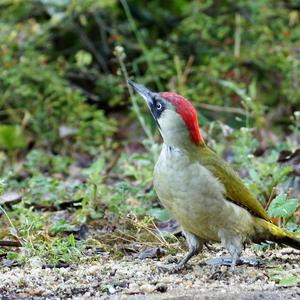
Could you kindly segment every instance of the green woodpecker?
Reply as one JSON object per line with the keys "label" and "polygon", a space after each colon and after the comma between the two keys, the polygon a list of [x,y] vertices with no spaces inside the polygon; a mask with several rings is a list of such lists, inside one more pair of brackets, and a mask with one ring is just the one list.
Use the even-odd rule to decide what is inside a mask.
{"label": "green woodpecker", "polygon": [[285,244],[300,249],[300,237],[273,224],[264,208],[256,198],[247,188],[239,177],[230,166],[206,145],[200,133],[196,110],[188,100],[177,94],[170,92],[155,93],[141,85],[128,80],[131,86],[144,98],[161,133],[164,143],[154,170],[154,187],[161,202],[169,212],[181,225],[189,247],[189,252],[179,264],[179,267],[184,266],[190,258],[201,251],[204,243],[208,241],[221,242],[231,255],[231,268],[233,269],[241,254],[244,244],[251,241],[257,243],[264,241],[272,241]]}

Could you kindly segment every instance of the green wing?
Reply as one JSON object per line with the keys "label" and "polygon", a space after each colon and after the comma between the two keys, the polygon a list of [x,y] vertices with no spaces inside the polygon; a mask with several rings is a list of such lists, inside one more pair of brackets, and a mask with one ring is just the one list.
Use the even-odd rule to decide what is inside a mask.
{"label": "green wing", "polygon": [[265,210],[261,204],[251,192],[247,188],[239,177],[229,164],[219,157],[210,149],[206,146],[202,146],[199,150],[199,155],[197,158],[201,164],[205,167],[216,177],[217,177],[224,186],[226,190],[226,198],[236,204],[241,206],[245,208],[249,211],[254,215],[262,218],[270,222],[270,218]]}

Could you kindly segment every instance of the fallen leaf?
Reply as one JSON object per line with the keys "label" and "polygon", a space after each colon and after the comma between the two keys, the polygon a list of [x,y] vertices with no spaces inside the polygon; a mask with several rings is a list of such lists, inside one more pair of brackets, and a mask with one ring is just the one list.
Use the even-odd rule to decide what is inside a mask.
{"label": "fallen leaf", "polygon": [[165,255],[166,255],[167,251],[163,248],[157,247],[153,247],[155,248],[147,248],[139,252],[137,255],[139,259],[154,258],[159,258]]}
{"label": "fallen leaf", "polygon": [[279,155],[278,162],[282,164],[287,166],[291,166],[293,170],[293,174],[297,176],[300,176],[300,149],[296,149],[294,152],[288,151],[290,150],[285,150],[281,151]]}
{"label": "fallen leaf", "polygon": [[181,233],[181,228],[180,226],[175,219],[170,219],[166,221],[158,222],[156,223],[157,227],[158,228],[160,232],[157,234],[161,235],[162,234],[164,236],[170,234],[177,235]]}
{"label": "fallen leaf", "polygon": [[21,201],[22,197],[23,196],[19,193],[15,191],[9,191],[11,192],[7,192],[0,196],[0,205],[1,205],[9,203],[13,204],[14,203]]}
{"label": "fallen leaf", "polygon": [[284,191],[289,191],[289,196],[292,197],[300,199],[300,149],[297,149],[293,152],[292,152],[288,150],[284,150],[280,152],[279,156],[277,161],[283,166],[288,166],[292,168],[292,172],[289,175],[288,180],[282,187]]}
{"label": "fallen leaf", "polygon": [[76,226],[70,230],[67,230],[63,232],[67,234],[67,235],[72,234],[73,234],[76,240],[79,240],[86,239],[87,236],[89,231],[88,227],[84,224],[79,225],[81,226]]}

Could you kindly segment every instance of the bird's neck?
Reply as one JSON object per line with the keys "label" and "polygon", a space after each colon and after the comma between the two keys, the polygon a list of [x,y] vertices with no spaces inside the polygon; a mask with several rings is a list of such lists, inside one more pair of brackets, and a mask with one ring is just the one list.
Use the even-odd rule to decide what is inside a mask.
{"label": "bird's neck", "polygon": [[193,160],[194,156],[196,159],[198,154],[201,148],[206,147],[205,143],[203,142],[200,144],[196,144],[192,142],[188,141],[187,141],[184,143],[169,143],[165,141],[164,142],[163,151],[165,151],[169,153],[182,153],[180,154],[188,157]]}

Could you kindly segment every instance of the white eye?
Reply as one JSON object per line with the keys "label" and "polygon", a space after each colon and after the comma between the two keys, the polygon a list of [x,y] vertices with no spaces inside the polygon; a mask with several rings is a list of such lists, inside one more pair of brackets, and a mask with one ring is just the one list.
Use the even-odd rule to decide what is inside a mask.
{"label": "white eye", "polygon": [[156,108],[157,110],[161,110],[162,108],[162,104],[159,102],[156,103]]}

